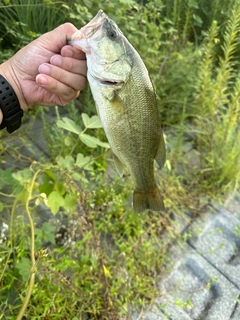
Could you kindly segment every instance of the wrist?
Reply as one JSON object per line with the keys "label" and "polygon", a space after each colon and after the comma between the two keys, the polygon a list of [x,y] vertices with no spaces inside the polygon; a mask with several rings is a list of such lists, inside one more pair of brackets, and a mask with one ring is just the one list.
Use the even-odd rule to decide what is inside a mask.
{"label": "wrist", "polygon": [[[27,110],[28,108],[22,92],[18,77],[16,75],[11,63],[11,59],[8,60],[0,65],[0,75],[1,75],[8,81],[15,93],[18,99],[20,106],[22,110]],[[1,121],[1,117],[0,115],[0,119]]]}
{"label": "wrist", "polygon": [[11,85],[4,76],[0,74],[0,107],[2,120],[0,126],[1,131],[2,129],[6,128],[9,133],[11,133],[18,129],[21,125],[21,119],[23,115],[23,111],[20,106],[17,95]]}

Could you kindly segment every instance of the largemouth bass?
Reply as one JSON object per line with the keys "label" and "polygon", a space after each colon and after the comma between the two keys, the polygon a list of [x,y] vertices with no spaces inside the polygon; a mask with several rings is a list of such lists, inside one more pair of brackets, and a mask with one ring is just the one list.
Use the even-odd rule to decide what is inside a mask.
{"label": "largemouth bass", "polygon": [[155,92],[147,70],[139,55],[120,30],[114,21],[110,20],[101,9],[89,23],[73,34],[70,40],[70,44],[86,53],[88,71],[87,76],[101,122],[109,142],[118,173],[122,176],[126,167],[130,173],[134,183],[133,206],[135,212],[139,213],[149,209],[155,211],[160,211],[165,207],[154,178],[154,158],[161,168],[165,162],[165,147],[164,140],[160,125],[160,118],[157,106]]}

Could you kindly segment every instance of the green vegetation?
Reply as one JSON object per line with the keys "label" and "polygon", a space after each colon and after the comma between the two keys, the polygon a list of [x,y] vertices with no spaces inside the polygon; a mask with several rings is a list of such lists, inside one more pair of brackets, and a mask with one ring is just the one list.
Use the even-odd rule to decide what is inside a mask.
{"label": "green vegetation", "polygon": [[[61,117],[61,109],[56,106],[54,110],[56,120],[54,124],[48,122],[49,109],[40,107],[28,113],[28,130],[37,115],[42,119],[49,157],[38,155],[39,160],[34,162],[34,143],[26,139],[26,131],[17,133],[22,142],[22,146],[16,145],[1,132],[0,155],[2,166],[0,170],[0,211],[2,215],[0,234],[0,319],[21,319],[22,310],[27,319],[83,319],[87,315],[89,319],[128,319],[129,310],[134,309],[140,310],[151,303],[157,295],[156,282],[167,266],[169,246],[173,240],[183,241],[170,214],[183,217],[186,210],[198,215],[208,202],[217,199],[221,201],[228,193],[239,189],[240,173],[240,128],[240,79],[239,72],[240,0],[164,0],[136,1],[132,0],[110,1],[71,1],[5,0],[0,3],[1,61],[6,59],[28,42],[63,22],[70,21],[80,28],[101,8],[114,19],[141,55],[148,68],[156,90],[167,146],[167,162],[163,170],[156,174],[168,210],[161,216],[156,213],[137,215],[133,212],[129,203],[133,182],[127,177],[120,179],[115,172],[105,135],[99,123],[89,88],[85,90],[77,100],[65,107],[70,116]],[[26,146],[30,152],[29,156],[23,155],[21,147]],[[6,166],[10,162],[14,163],[13,169]],[[176,301],[176,305],[182,305],[182,301]],[[187,307],[191,307],[190,300]]]}

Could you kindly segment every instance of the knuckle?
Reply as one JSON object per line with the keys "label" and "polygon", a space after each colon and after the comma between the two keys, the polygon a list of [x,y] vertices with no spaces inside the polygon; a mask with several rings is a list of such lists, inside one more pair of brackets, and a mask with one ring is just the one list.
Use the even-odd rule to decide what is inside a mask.
{"label": "knuckle", "polygon": [[74,92],[74,89],[70,88],[72,87],[67,86],[66,92],[66,96],[68,97],[72,97]]}
{"label": "knuckle", "polygon": [[77,69],[76,68],[75,63],[74,65],[75,60],[71,58],[65,59],[67,61],[63,61],[65,62],[65,66],[68,71],[73,72]]}
{"label": "knuckle", "polygon": [[63,106],[64,106],[70,102],[78,97],[80,93],[80,91],[76,91],[71,89],[70,87],[68,90],[69,95],[65,94],[64,93],[64,97],[60,97],[59,99],[60,101],[60,105]]}
{"label": "knuckle", "polygon": [[54,92],[58,90],[58,81],[54,80],[53,79],[50,83],[50,89],[49,87],[50,91]]}

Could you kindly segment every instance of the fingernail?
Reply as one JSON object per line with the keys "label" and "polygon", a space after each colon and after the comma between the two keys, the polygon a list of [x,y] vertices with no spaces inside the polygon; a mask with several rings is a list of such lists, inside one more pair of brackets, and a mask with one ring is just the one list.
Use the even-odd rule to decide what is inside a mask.
{"label": "fingernail", "polygon": [[52,58],[51,56],[50,63],[56,66],[61,66],[62,62],[62,58],[59,56],[53,56]]}
{"label": "fingernail", "polygon": [[48,79],[44,76],[42,75],[38,75],[36,78],[36,82],[40,85],[44,86],[45,85],[48,83]]}
{"label": "fingernail", "polygon": [[43,64],[39,66],[39,72],[42,73],[46,74],[50,74],[50,67],[48,65],[44,64]]}

